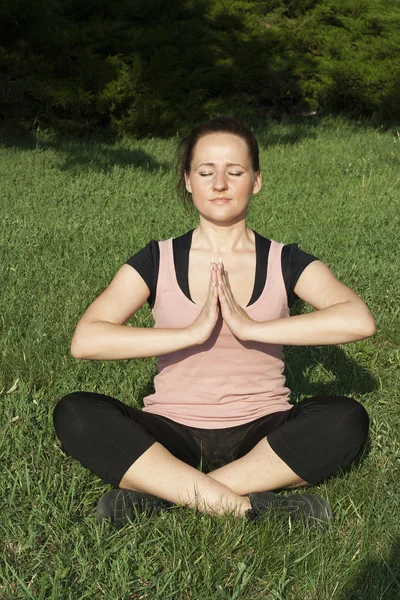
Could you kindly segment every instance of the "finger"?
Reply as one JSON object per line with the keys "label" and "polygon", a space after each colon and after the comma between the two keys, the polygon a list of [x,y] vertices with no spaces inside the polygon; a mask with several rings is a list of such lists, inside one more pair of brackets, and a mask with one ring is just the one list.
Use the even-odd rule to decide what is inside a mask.
{"label": "finger", "polygon": [[216,280],[217,269],[217,265],[214,263],[212,263],[210,267],[210,282]]}
{"label": "finger", "polygon": [[226,289],[224,285],[224,283],[221,278],[218,285],[218,296],[220,301],[221,309],[221,310],[224,315],[224,317],[228,317],[231,315],[232,311],[232,306],[230,301],[226,293]]}
{"label": "finger", "polygon": [[215,267],[214,267],[212,271],[212,287],[213,297],[218,296],[217,291],[217,282],[218,284],[217,273]]}
{"label": "finger", "polygon": [[230,300],[231,298],[231,292],[229,284],[226,277],[226,273],[225,271],[219,273],[220,288],[222,289],[226,298]]}
{"label": "finger", "polygon": [[218,285],[219,287],[223,287],[225,284],[223,274],[220,267],[218,267],[217,272],[217,279]]}
{"label": "finger", "polygon": [[226,271],[224,271],[223,276],[224,285],[228,296],[230,297],[233,296],[229,281],[228,274]]}
{"label": "finger", "polygon": [[227,295],[227,292],[225,283],[222,275],[219,271],[218,276],[218,294],[221,299],[224,303],[229,305],[229,299]]}
{"label": "finger", "polygon": [[229,284],[229,281],[227,281],[226,277],[223,277],[223,291],[225,298],[226,305],[229,306],[229,307],[231,311],[235,311],[236,302]]}
{"label": "finger", "polygon": [[213,288],[214,278],[212,266],[210,268],[210,276],[208,290],[205,305],[206,306],[208,307],[209,304],[213,295]]}
{"label": "finger", "polygon": [[214,304],[218,302],[217,278],[216,266],[217,265],[213,264],[212,264],[210,268],[211,273],[210,275],[210,279],[209,292],[208,299],[209,303],[212,302]]}

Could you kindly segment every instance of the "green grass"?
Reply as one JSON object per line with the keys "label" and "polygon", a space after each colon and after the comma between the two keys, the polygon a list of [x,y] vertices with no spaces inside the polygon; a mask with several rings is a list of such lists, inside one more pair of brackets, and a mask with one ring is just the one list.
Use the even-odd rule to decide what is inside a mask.
{"label": "green grass", "polygon": [[[197,219],[186,214],[176,200],[173,187],[172,154],[176,140],[113,138],[63,139],[39,133],[30,139],[3,130],[0,154],[1,260],[2,291],[0,305],[2,344],[0,359],[1,478],[0,493],[0,599],[69,599],[278,600],[396,600],[400,593],[400,535],[399,528],[400,438],[399,274],[400,270],[400,140],[396,131],[377,130],[363,123],[351,124],[336,118],[303,124],[292,122],[258,124],[264,187],[251,201],[247,224],[266,236],[286,243],[295,242],[321,259],[367,302],[378,324],[375,337],[340,347],[287,348],[287,377],[295,400],[316,393],[350,394],[363,403],[371,417],[371,440],[362,457],[346,472],[309,489],[329,499],[337,519],[325,535],[285,522],[264,522],[256,526],[230,516],[217,518],[179,507],[171,513],[141,520],[117,532],[93,520],[97,498],[110,487],[61,452],[52,425],[52,411],[59,397],[78,389],[105,393],[139,407],[155,376],[155,358],[126,361],[78,361],[69,355],[70,342],[77,321],[94,298],[106,287],[120,266],[151,239],[174,237],[197,225]],[[146,304],[131,321],[135,326],[152,326],[152,316]]]}

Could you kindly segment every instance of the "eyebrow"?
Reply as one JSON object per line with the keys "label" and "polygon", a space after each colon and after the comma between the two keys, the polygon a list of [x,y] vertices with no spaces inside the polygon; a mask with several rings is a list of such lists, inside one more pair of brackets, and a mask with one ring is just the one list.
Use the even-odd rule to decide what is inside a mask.
{"label": "eyebrow", "polygon": [[[215,166],[215,163],[209,162],[203,162],[205,163],[201,163],[195,168],[197,169],[201,166]],[[238,163],[227,163],[226,167],[237,166],[238,166],[244,169],[245,167]]]}

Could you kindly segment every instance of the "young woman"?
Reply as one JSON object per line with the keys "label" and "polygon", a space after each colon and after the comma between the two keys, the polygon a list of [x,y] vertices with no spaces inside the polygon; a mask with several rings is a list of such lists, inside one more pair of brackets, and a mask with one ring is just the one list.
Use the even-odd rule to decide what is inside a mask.
{"label": "young woman", "polygon": [[[257,142],[252,133],[234,118],[220,117],[198,126],[182,141],[178,154],[181,158],[180,187],[199,213],[199,226],[179,237],[158,242],[154,240],[123,264],[106,290],[89,306],[77,325],[70,350],[78,359],[113,360],[158,356],[155,393],[145,397],[143,411],[108,396],[90,392],[74,392],[61,399],[54,410],[54,427],[65,451],[114,488],[101,497],[97,507],[97,519],[109,519],[118,528],[141,511],[156,512],[181,504],[214,515],[231,513],[252,520],[275,509],[293,516],[326,523],[333,516],[328,502],[315,494],[271,492],[318,482],[352,462],[368,436],[368,416],[361,404],[348,397],[313,397],[291,406],[283,372],[283,345],[329,345],[356,341],[372,335],[376,329],[370,312],[359,296],[337,280],[323,263],[292,244],[286,245],[267,239],[247,227],[246,216],[250,197],[262,189]],[[147,300],[153,311],[154,329],[123,326]],[[289,307],[297,296],[317,310],[303,315],[289,316]]]}

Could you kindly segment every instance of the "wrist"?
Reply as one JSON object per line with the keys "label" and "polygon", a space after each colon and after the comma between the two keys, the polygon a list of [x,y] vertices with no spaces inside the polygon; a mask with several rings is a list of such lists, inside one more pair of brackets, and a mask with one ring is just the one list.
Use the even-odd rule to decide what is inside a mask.
{"label": "wrist", "polygon": [[255,341],[255,334],[254,329],[256,325],[256,323],[254,320],[250,320],[246,325],[245,329],[244,330],[244,334],[242,338],[240,338],[244,341]]}
{"label": "wrist", "polygon": [[185,328],[184,327],[183,331],[185,335],[187,346],[188,347],[194,347],[200,345],[201,342],[199,341],[198,337],[193,330],[191,326],[189,326]]}

